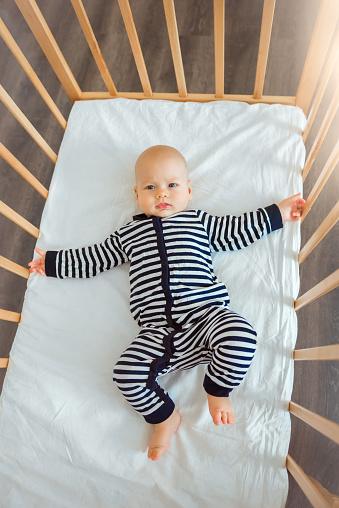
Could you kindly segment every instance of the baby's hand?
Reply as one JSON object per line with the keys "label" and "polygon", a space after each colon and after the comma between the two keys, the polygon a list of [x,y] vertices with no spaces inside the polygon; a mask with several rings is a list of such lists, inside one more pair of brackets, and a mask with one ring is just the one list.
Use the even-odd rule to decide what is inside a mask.
{"label": "baby's hand", "polygon": [[296,221],[300,220],[300,217],[302,213],[302,210],[305,204],[305,200],[299,196],[302,194],[299,193],[282,201],[278,206],[280,210],[282,217],[283,221]]}
{"label": "baby's hand", "polygon": [[36,259],[29,263],[28,262],[28,266],[32,267],[29,269],[29,273],[38,272],[42,275],[46,276],[45,269],[45,263],[46,251],[44,251],[38,248],[36,248],[36,252],[42,257]]}

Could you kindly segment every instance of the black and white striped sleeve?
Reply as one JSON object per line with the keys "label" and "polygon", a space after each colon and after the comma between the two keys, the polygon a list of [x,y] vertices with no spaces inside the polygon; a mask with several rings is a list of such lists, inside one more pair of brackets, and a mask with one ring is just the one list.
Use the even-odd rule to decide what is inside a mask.
{"label": "black and white striped sleeve", "polygon": [[229,215],[220,217],[211,215],[202,211],[197,211],[201,221],[209,237],[211,250],[216,251],[222,250],[227,251],[239,250],[253,243],[263,236],[283,227],[283,223],[280,211],[276,203],[264,208],[260,208],[256,211],[245,213],[239,216],[235,216]]}
{"label": "black and white striped sleeve", "polygon": [[45,262],[45,271],[47,276],[59,278],[90,278],[100,273],[108,270],[129,260],[127,255],[121,243],[119,233],[115,232],[109,236],[106,240],[99,244],[81,248],[56,251],[47,251]]}

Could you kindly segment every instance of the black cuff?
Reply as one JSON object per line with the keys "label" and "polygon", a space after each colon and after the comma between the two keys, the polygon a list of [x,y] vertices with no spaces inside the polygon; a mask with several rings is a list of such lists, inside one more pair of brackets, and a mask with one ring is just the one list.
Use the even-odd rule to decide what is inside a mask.
{"label": "black cuff", "polygon": [[45,263],[45,270],[46,276],[53,277],[57,277],[56,266],[56,259],[58,252],[59,251],[48,251],[46,252]]}
{"label": "black cuff", "polygon": [[206,374],[204,379],[203,386],[206,392],[210,395],[218,397],[228,397],[230,393],[232,390],[232,388],[223,387],[219,385],[210,379]]}
{"label": "black cuff", "polygon": [[168,397],[164,404],[154,412],[148,415],[144,416],[145,421],[148,423],[152,424],[156,424],[161,423],[169,418],[173,412],[175,408],[174,402]]}
{"label": "black cuff", "polygon": [[266,207],[265,208],[266,211],[269,217],[270,222],[271,226],[271,232],[282,228],[283,226],[283,222],[281,214],[279,208],[276,204],[273,204]]}

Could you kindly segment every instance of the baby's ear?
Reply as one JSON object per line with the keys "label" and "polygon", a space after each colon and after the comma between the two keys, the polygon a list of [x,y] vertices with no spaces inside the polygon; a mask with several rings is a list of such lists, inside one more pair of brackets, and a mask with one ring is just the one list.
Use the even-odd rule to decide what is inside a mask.
{"label": "baby's ear", "polygon": [[137,185],[136,187],[135,185],[134,190],[136,197],[137,202],[138,200],[138,194]]}
{"label": "baby's ear", "polygon": [[189,200],[191,200],[193,196],[193,193],[191,185],[191,179],[190,181],[189,179],[188,184]]}

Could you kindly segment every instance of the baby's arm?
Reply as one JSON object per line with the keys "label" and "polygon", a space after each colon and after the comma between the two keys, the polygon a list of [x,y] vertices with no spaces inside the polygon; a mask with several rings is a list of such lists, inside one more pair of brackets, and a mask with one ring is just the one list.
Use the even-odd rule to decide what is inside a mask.
{"label": "baby's arm", "polygon": [[283,200],[279,205],[273,204],[264,208],[260,208],[253,212],[247,212],[237,217],[231,215],[220,217],[210,215],[205,212],[199,211],[200,219],[204,226],[209,236],[211,249],[216,252],[222,250],[229,251],[238,250],[246,247],[264,236],[283,227],[283,222],[291,220],[295,221],[299,220],[305,201],[301,198],[300,193]]}
{"label": "baby's arm", "polygon": [[300,220],[300,217],[305,204],[305,200],[300,197],[302,193],[299,193],[286,199],[279,203],[278,205],[283,221],[296,221]]}
{"label": "baby's arm", "polygon": [[117,231],[109,236],[104,242],[90,246],[81,248],[56,251],[44,251],[37,248],[36,250],[41,257],[29,263],[31,273],[35,272],[52,277],[61,278],[90,278],[113,267],[128,261],[128,256],[121,243],[119,232]]}

